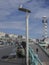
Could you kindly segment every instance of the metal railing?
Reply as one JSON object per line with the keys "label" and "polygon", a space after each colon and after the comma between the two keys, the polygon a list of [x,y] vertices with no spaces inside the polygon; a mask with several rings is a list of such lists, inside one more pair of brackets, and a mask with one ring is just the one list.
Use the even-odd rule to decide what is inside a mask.
{"label": "metal railing", "polygon": [[29,64],[32,65],[43,65],[39,58],[38,59],[38,55],[34,53],[33,49],[30,47],[29,48]]}

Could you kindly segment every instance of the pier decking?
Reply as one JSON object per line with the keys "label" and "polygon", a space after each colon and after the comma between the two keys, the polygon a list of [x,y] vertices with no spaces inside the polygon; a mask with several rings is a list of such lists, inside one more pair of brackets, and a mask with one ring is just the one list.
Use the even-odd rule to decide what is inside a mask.
{"label": "pier decking", "polygon": [[[31,46],[32,48],[33,49],[35,53],[37,53],[40,60],[42,61],[43,65],[49,65],[49,57],[44,53],[46,52],[42,52],[44,51],[36,44],[30,44],[30,48]],[[37,47],[38,49],[38,54],[36,51]]]}

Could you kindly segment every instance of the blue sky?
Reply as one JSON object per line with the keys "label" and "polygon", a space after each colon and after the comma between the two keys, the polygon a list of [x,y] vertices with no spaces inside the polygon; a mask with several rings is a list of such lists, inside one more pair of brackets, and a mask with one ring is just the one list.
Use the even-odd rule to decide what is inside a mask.
{"label": "blue sky", "polygon": [[29,21],[29,37],[34,38],[41,38],[43,34],[42,29],[43,31],[42,26],[43,26],[42,22],[42,18],[43,16],[47,16],[48,24],[48,37],[49,35],[49,0],[0,0],[0,32],[11,33],[17,34],[20,35],[25,35],[26,30],[25,32],[26,23],[26,19],[25,21],[26,15],[26,13],[19,11],[18,10],[19,5],[22,4],[23,4],[23,8],[24,7],[31,10]]}

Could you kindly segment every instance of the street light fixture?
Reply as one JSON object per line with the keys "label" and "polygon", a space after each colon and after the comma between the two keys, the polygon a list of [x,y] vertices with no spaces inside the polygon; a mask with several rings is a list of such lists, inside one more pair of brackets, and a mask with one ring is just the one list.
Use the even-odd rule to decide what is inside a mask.
{"label": "street light fixture", "polygon": [[29,37],[28,35],[28,31],[29,27],[28,29],[29,26],[28,25],[29,13],[31,13],[31,11],[25,8],[23,8],[22,6],[17,9],[24,12],[26,12],[27,16],[26,14],[26,64],[29,65],[29,52],[28,54],[29,46],[29,39],[28,41]]}
{"label": "street light fixture", "polygon": [[23,8],[19,8],[18,10],[29,13],[31,13],[31,11],[27,9],[22,7]]}

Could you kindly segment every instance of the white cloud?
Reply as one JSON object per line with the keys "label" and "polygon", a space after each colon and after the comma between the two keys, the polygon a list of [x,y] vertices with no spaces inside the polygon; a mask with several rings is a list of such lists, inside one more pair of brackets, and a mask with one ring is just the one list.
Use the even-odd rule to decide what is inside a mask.
{"label": "white cloud", "polygon": [[[47,16],[49,18],[49,8],[44,8],[42,7],[44,5],[45,2],[45,0],[32,0],[32,2],[29,3],[25,3],[26,1],[28,1],[28,0],[0,0],[0,21],[2,18],[3,22],[0,22],[0,27],[1,29],[7,29],[8,28],[8,29],[20,29],[20,30],[25,30],[25,25],[24,25],[25,24],[24,21],[23,22],[21,21],[23,19],[24,20],[26,18],[24,17],[26,15],[22,14],[17,11],[18,10],[19,4],[23,3],[25,8],[25,7],[31,10],[32,13],[31,12],[30,19],[31,19],[31,21],[33,21],[34,22],[37,17],[39,19],[42,18],[43,16]],[[30,31],[32,35],[33,33],[38,33],[41,34],[43,32],[40,30],[40,27],[37,27],[39,22],[35,23],[35,24],[31,23],[32,25],[30,25],[30,29],[31,31]],[[18,13],[17,15],[14,15],[15,13]],[[9,15],[9,18],[6,17]],[[40,23],[39,26],[41,26]],[[12,15],[10,16],[10,15]],[[21,19],[21,18],[23,18]],[[7,21],[5,22],[5,21]],[[18,21],[20,21],[18,22]],[[25,3],[25,4],[24,3]],[[13,14],[14,13],[14,14]],[[41,20],[42,20],[42,19]],[[37,21],[37,20],[36,20]],[[39,30],[40,30],[40,31]]]}
{"label": "white cloud", "polygon": [[29,0],[0,0],[0,20],[5,20],[3,19],[7,17],[6,16],[10,15],[11,13],[17,10],[18,10],[18,8],[21,3],[24,3]]}
{"label": "white cloud", "polygon": [[19,4],[24,3],[29,0],[0,0],[0,8],[6,9],[13,8],[17,8]]}
{"label": "white cloud", "polygon": [[0,11],[0,19],[5,17],[6,15],[10,15],[10,12],[9,11],[1,10]]}
{"label": "white cloud", "polygon": [[25,30],[25,25],[24,24],[26,23],[19,21],[21,22],[0,22],[0,28],[3,29],[16,29]]}
{"label": "white cloud", "polygon": [[[0,0],[0,19],[4,19],[7,15],[9,15],[15,10],[16,12],[17,8],[18,10],[19,4],[24,3],[30,0]],[[29,5],[28,3],[24,4],[26,6],[30,9],[31,9],[33,17],[36,17],[37,15],[37,12],[38,14],[41,15],[39,14],[40,12],[41,14],[40,10],[39,13],[38,13],[37,11],[40,9],[41,5],[45,4],[44,3],[44,0],[42,1],[43,0],[35,1],[37,0],[32,0],[32,3],[31,1]],[[35,13],[35,11],[36,12],[36,16]],[[27,4],[28,4],[28,5],[27,6]]]}
{"label": "white cloud", "polygon": [[42,18],[43,16],[47,16],[48,19],[49,17],[49,9],[46,9],[42,8],[37,11],[39,12],[36,12],[35,16],[34,14],[34,18]]}

